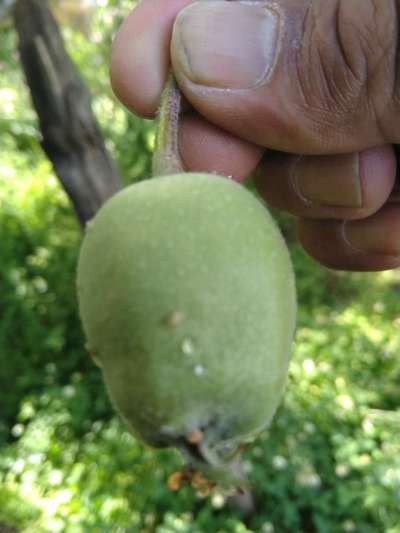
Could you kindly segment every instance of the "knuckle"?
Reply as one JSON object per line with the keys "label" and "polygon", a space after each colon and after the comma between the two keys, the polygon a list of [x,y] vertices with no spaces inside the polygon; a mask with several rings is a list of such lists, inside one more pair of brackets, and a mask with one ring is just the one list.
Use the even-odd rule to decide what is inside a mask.
{"label": "knuckle", "polygon": [[376,121],[378,128],[383,109],[393,97],[393,91],[400,108],[400,59],[397,58],[398,38],[397,34],[398,14],[400,0],[389,0],[383,4],[381,0],[336,0],[332,2],[310,2],[306,11],[303,23],[302,45],[297,51],[295,60],[297,77],[296,81],[301,95],[301,106],[313,122],[317,121],[323,126],[341,126],[359,124],[369,117]]}

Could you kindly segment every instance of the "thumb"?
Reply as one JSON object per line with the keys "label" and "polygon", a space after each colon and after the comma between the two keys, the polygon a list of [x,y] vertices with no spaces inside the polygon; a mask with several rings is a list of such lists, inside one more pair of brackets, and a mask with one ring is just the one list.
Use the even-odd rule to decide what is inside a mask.
{"label": "thumb", "polygon": [[208,0],[191,4],[178,14],[174,25],[171,49],[174,72],[185,95],[195,108],[210,121],[239,137],[270,148],[298,153],[333,153],[359,151],[379,144],[400,142],[400,95],[398,19],[399,0],[304,0],[242,1]]}

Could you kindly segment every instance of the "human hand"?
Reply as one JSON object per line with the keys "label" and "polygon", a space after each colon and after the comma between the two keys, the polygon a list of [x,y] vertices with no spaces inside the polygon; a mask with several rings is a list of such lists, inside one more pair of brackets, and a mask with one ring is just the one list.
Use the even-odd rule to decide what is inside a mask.
{"label": "human hand", "polygon": [[400,143],[400,89],[399,0],[278,0],[273,2],[212,0],[196,2],[192,0],[143,0],[125,21],[114,40],[111,62],[111,77],[114,91],[129,109],[144,117],[155,116],[171,60],[174,72],[183,93],[194,108],[183,115],[180,136],[180,151],[186,169],[231,175],[240,182],[255,170],[255,183],[260,193],[269,204],[298,216],[300,242],[311,255],[326,266],[347,270],[382,270],[400,266],[400,206],[393,193],[396,174],[396,158],[392,144]]}

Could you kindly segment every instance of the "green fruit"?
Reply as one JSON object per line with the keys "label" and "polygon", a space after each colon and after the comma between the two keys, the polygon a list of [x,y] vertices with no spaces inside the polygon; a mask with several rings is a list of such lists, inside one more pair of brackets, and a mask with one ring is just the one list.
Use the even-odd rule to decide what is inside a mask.
{"label": "green fruit", "polygon": [[[135,434],[153,446],[178,446],[194,462],[212,475],[230,460],[231,455],[239,445],[251,439],[269,424],[280,402],[286,380],[290,349],[295,323],[295,289],[291,264],[285,243],[266,209],[250,192],[230,180],[208,174],[178,174],[145,181],[127,188],[116,195],[100,210],[85,237],[78,266],[78,287],[81,316],[91,352],[102,369],[109,393],[116,407]],[[201,430],[201,442],[192,443],[187,436]]]}

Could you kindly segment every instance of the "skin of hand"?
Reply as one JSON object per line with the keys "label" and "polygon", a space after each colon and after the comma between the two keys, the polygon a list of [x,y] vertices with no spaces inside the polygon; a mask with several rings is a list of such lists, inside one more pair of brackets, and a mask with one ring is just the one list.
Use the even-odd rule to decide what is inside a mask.
{"label": "skin of hand", "polygon": [[180,152],[187,170],[211,172],[232,176],[239,182],[252,173],[259,192],[269,205],[288,211],[297,217],[299,238],[306,251],[323,265],[342,270],[377,271],[400,266],[400,203],[395,195],[396,159],[393,145],[400,143],[400,67],[399,54],[400,0],[276,0],[272,1],[184,0],[142,0],[125,20],[113,42],[110,72],[114,92],[129,109],[142,117],[155,117],[171,63],[177,80],[190,106],[183,116],[180,134]]}

